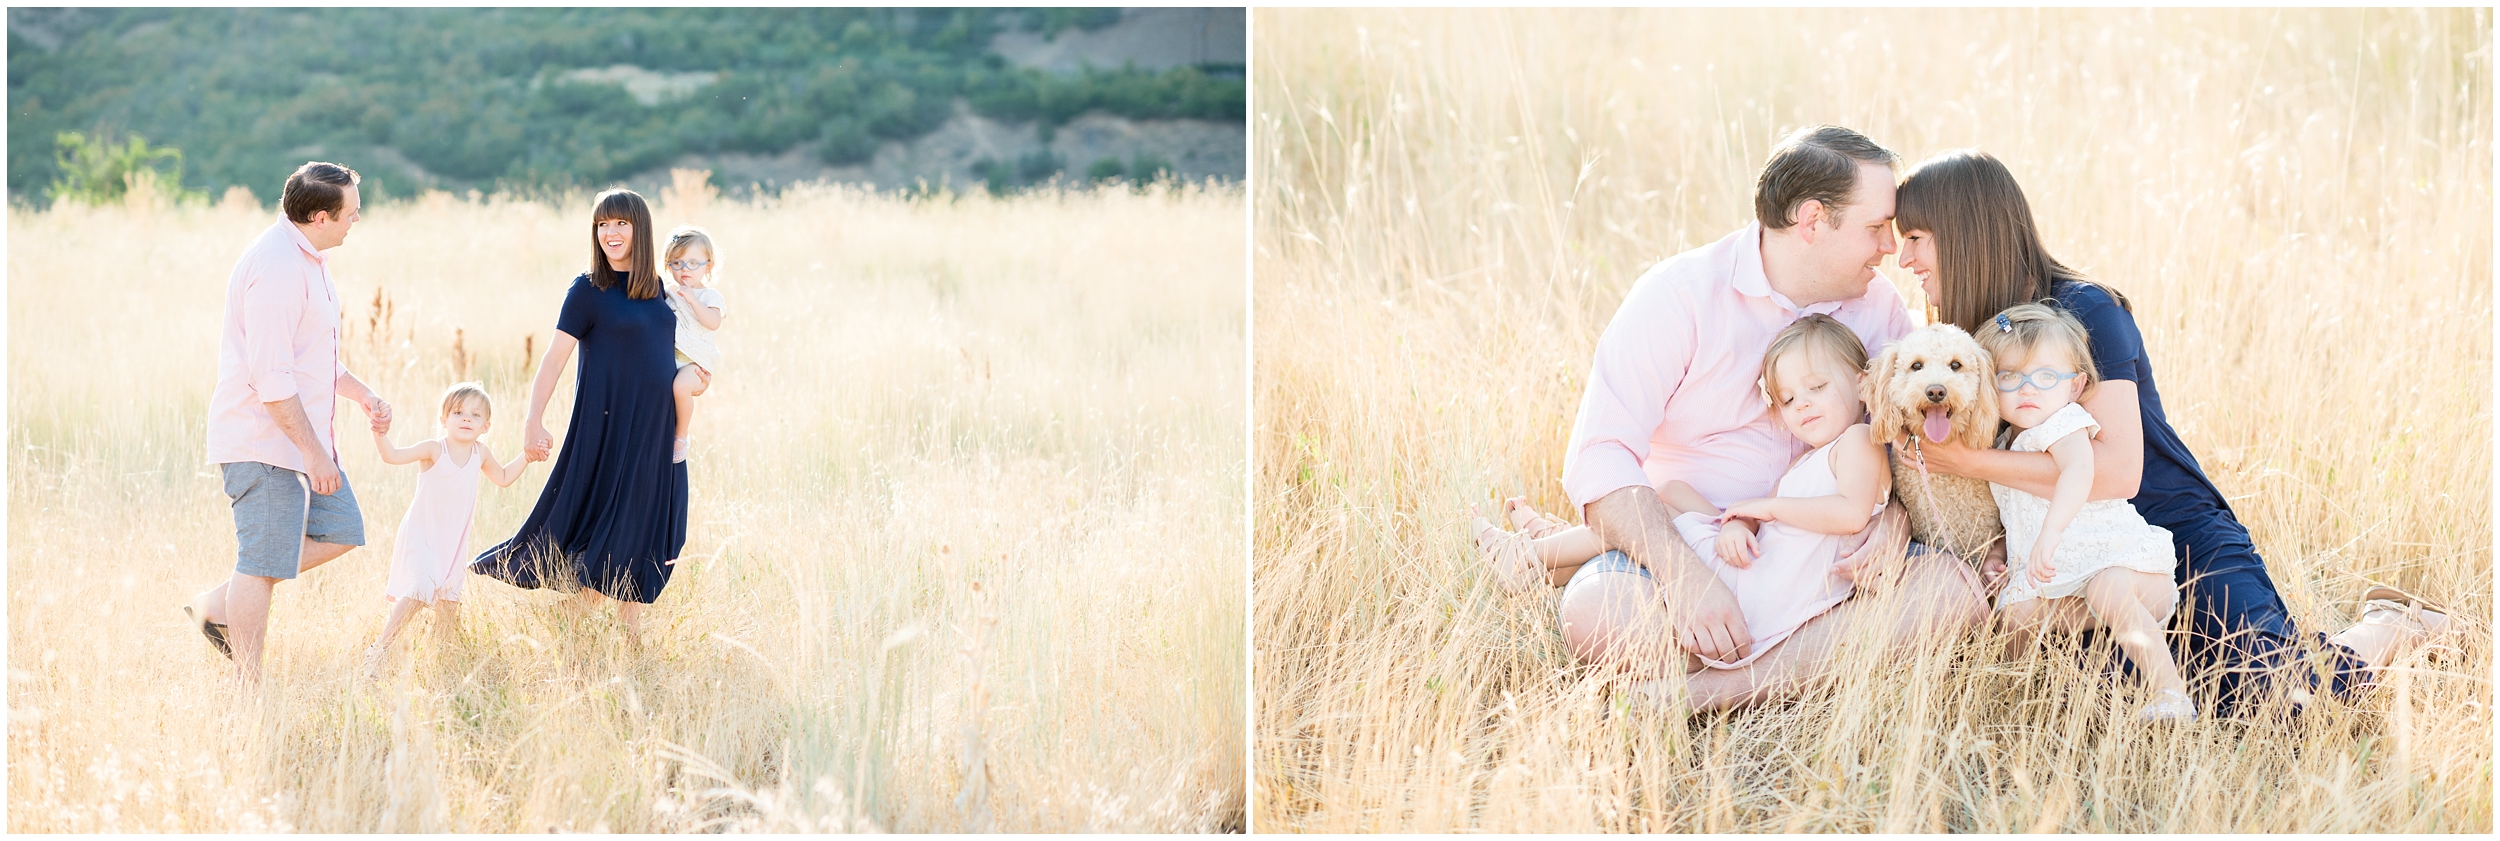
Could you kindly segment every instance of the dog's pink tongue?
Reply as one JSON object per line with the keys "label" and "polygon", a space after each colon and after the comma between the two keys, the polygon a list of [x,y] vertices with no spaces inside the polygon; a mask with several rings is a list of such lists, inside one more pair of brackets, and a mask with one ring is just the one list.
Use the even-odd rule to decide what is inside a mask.
{"label": "dog's pink tongue", "polygon": [[1942,407],[1932,407],[1925,410],[1925,418],[1923,429],[1925,436],[1932,442],[1941,443],[1950,433],[1950,423],[1947,410]]}

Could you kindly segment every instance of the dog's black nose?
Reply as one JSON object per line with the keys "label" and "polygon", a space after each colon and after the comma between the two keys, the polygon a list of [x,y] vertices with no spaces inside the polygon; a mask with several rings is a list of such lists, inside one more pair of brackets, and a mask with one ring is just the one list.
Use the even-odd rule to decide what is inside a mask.
{"label": "dog's black nose", "polygon": [[1935,385],[1927,388],[1925,392],[1926,398],[1932,403],[1939,403],[1943,402],[1946,396],[1946,391],[1941,385]]}

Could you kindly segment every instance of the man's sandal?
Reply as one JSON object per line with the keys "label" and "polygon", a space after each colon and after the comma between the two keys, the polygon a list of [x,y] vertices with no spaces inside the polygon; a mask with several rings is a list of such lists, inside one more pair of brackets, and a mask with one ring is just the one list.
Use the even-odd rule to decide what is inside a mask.
{"label": "man's sandal", "polygon": [[201,632],[218,652],[229,659],[232,659],[231,647],[227,636],[228,625],[211,622],[194,612],[193,606],[187,604],[182,607],[187,617],[197,620]]}

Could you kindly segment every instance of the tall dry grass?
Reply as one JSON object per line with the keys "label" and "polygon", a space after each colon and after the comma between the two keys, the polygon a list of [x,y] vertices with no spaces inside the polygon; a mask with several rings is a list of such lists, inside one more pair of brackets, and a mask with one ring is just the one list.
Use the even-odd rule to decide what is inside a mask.
{"label": "tall dry grass", "polygon": [[[910,201],[826,188],[737,203],[689,186],[657,201],[659,224],[704,223],[722,243],[726,363],[695,424],[690,541],[639,650],[626,644],[608,612],[573,619],[554,596],[473,577],[457,643],[438,643],[418,619],[383,682],[354,678],[357,654],[379,628],[389,548],[413,489],[413,469],[383,466],[347,410],[341,451],[366,519],[368,546],[278,589],[264,700],[238,703],[219,678],[224,665],[181,617],[183,599],[229,573],[234,547],[226,501],[200,450],[227,272],[239,250],[276,217],[246,200],[214,206],[12,209],[9,218],[9,810],[11,831],[1070,830],[1211,830],[1243,823],[1243,199],[1237,188],[1184,187]],[[433,404],[464,366],[498,401],[491,446],[517,453],[532,348],[544,350],[564,288],[586,258],[587,198],[551,204],[438,195],[371,209],[332,263],[348,306],[347,363],[400,407],[399,442],[439,434]],[[547,473],[542,463],[513,489],[484,488],[472,550],[516,528]],[[549,413],[561,436],[569,383]]]}
{"label": "tall dry grass", "polygon": [[[1262,830],[2487,831],[2491,830],[2491,52],[2487,11],[1381,12],[1260,10],[1257,21],[1254,217],[1254,824]],[[1830,690],[1751,712],[1689,719],[1611,709],[1607,683],[1574,664],[1560,644],[1551,595],[1503,598],[1474,563],[1466,507],[1523,492],[1545,511],[1568,509],[1556,479],[1595,338],[1644,267],[1745,225],[1754,175],[1771,139],[1813,121],[1852,125],[1912,158],[1973,144],[2004,158],[2027,189],[2052,252],[2131,296],[2174,423],[2244,519],[2299,624],[2329,630],[2350,619],[2365,579],[2397,584],[2457,605],[2470,641],[2456,666],[2410,661],[2357,707],[2332,706],[2296,724],[2215,722],[2156,732],[2127,720],[2131,693],[2064,653],[2004,660],[1989,637],[1911,653],[1844,648]]]}

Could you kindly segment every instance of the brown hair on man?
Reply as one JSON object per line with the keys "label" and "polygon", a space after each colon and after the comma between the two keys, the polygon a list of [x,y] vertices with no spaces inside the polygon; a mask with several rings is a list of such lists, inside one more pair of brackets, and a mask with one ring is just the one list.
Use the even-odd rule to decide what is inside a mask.
{"label": "brown hair on man", "polygon": [[1795,224],[1795,212],[1807,200],[1817,201],[1823,206],[1825,218],[1839,219],[1856,186],[1859,166],[1872,163],[1890,168],[1898,166],[1899,156],[1856,131],[1841,126],[1819,125],[1799,129],[1774,145],[1757,181],[1755,200],[1757,216],[1765,230],[1783,230]]}
{"label": "brown hair on man", "polygon": [[345,188],[356,186],[361,178],[353,169],[335,163],[312,161],[302,165],[287,178],[282,189],[281,206],[287,218],[296,224],[311,224],[314,213],[328,212],[334,220],[344,211]]}

